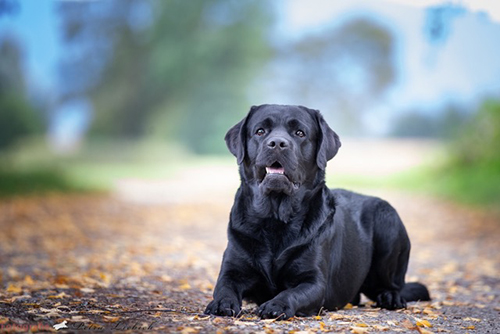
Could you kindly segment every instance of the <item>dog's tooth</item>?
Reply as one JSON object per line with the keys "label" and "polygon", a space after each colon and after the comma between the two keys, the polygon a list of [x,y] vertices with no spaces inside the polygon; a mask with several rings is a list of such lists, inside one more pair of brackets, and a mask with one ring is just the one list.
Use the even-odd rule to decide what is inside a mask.
{"label": "dog's tooth", "polygon": [[284,173],[284,169],[282,168],[276,168],[270,167],[266,167],[266,173],[269,174],[279,174],[283,175]]}

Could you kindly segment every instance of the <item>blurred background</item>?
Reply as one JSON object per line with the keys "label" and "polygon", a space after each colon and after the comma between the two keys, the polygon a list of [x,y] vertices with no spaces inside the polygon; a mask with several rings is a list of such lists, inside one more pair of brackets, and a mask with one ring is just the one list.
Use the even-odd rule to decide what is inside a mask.
{"label": "blurred background", "polygon": [[279,0],[274,2],[242,0],[156,0],[58,1],[0,0],[0,196],[6,197],[55,192],[108,191],[135,201],[181,201],[197,197],[189,190],[199,189],[199,197],[233,194],[238,181],[235,161],[226,148],[223,138],[226,131],[246,114],[250,106],[264,103],[299,104],[320,110],[344,143],[339,155],[328,165],[328,185],[351,187],[395,187],[436,194],[469,204],[498,208],[500,197],[500,6],[493,1],[323,1]]}

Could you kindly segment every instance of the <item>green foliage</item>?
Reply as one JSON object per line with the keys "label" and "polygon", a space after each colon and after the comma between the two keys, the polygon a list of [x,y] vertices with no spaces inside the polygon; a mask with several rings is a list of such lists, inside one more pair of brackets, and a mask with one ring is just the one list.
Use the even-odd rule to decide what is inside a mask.
{"label": "green foliage", "polygon": [[500,100],[487,100],[482,105],[471,121],[467,125],[456,137],[451,146],[451,156],[449,162],[440,170],[439,177],[444,191],[461,200],[473,203],[495,205],[500,204]]}
{"label": "green foliage", "polygon": [[22,96],[13,95],[0,93],[0,151],[11,146],[20,139],[28,135],[41,131],[41,121],[32,107],[25,100]]}
{"label": "green foliage", "polygon": [[319,32],[306,35],[289,47],[284,49],[283,54],[279,56],[280,63],[288,61],[290,69],[280,75],[286,78],[285,89],[297,97],[306,104],[320,108],[325,111],[334,110],[343,111],[335,113],[336,123],[336,129],[346,133],[358,135],[366,132],[361,128],[363,112],[374,104],[379,102],[387,90],[393,83],[396,76],[396,68],[394,64],[394,39],[389,29],[383,25],[370,19],[361,17],[350,20],[340,26],[332,26],[328,29]]}
{"label": "green foliage", "polygon": [[483,104],[475,116],[463,131],[457,137],[452,147],[453,157],[453,164],[460,167],[471,168],[482,166],[498,167],[496,172],[500,173],[500,101],[492,100],[486,100]]}
{"label": "green foliage", "polygon": [[24,195],[30,195],[43,194],[49,192],[60,192],[81,191],[84,189],[77,186],[67,179],[59,170],[51,169],[19,170],[8,168],[0,168],[0,197],[8,197]]}
{"label": "green foliage", "polygon": [[397,117],[390,131],[390,135],[397,137],[424,138],[452,139],[459,135],[464,127],[470,120],[471,116],[463,110],[455,106],[450,106],[445,110],[437,113],[431,114],[414,111],[405,112]]}
{"label": "green foliage", "polygon": [[22,56],[22,52],[14,39],[6,37],[0,43],[0,150],[7,149],[23,137],[29,135],[39,132],[42,128],[42,122],[40,116],[28,101],[26,96],[24,80],[24,75],[21,64]]}
{"label": "green foliage", "polygon": [[[102,2],[65,2],[60,4],[65,40],[82,56],[67,58],[62,69],[63,76],[68,83],[66,96],[90,95],[96,112],[90,134],[101,137],[136,138],[150,136],[184,142],[192,151],[204,153],[218,151],[224,148],[223,136],[226,129],[249,109],[245,94],[247,85],[252,82],[259,65],[269,57],[270,51],[265,34],[271,22],[268,4],[260,1],[241,0],[237,1],[217,0],[194,1],[174,0],[169,1],[117,0]],[[236,111],[235,117],[227,116]]]}

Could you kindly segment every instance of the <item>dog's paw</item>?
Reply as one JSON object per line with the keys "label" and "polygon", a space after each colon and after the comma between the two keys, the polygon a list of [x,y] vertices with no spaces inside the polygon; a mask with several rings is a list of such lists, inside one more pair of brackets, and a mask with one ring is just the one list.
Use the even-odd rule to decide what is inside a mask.
{"label": "dog's paw", "polygon": [[209,303],[204,312],[206,314],[216,315],[221,316],[234,316],[234,317],[238,316],[241,310],[241,306],[239,302],[235,299],[224,297],[226,298],[216,299]]}
{"label": "dog's paw", "polygon": [[260,306],[258,313],[261,318],[266,319],[272,319],[285,320],[293,316],[294,316],[295,312],[285,303],[281,301],[270,300]]}
{"label": "dog's paw", "polygon": [[406,302],[404,298],[402,297],[398,291],[386,291],[378,295],[377,300],[377,307],[384,308],[390,310],[405,308],[406,308]]}

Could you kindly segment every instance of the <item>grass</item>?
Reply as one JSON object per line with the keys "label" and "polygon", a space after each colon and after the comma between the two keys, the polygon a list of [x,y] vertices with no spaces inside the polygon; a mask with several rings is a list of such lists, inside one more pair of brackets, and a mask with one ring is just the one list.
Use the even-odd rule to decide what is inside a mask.
{"label": "grass", "polygon": [[442,168],[434,173],[429,181],[429,188],[438,195],[445,196],[466,204],[493,207],[498,207],[500,203],[500,171],[490,166],[476,166],[472,167],[456,166],[452,166],[446,169]]}
{"label": "grass", "polygon": [[[170,177],[185,166],[194,165],[200,166],[227,163],[235,164],[231,157],[202,157],[190,155],[180,148],[159,143],[131,142],[93,142],[86,146],[76,155],[58,156],[48,150],[43,141],[34,140],[6,154],[0,155],[0,197],[20,196],[56,192],[105,192],[111,190],[118,180],[129,178],[152,179],[164,179]],[[334,187],[355,188],[384,188],[401,189],[440,196],[471,205],[490,207],[498,206],[500,202],[500,171],[490,166],[477,166],[473,168],[457,167],[447,167],[443,162],[441,166],[425,165],[413,169],[387,176],[354,175],[342,174],[327,174],[327,184]]]}
{"label": "grass", "polygon": [[44,169],[22,170],[5,170],[3,167],[0,171],[0,197],[7,197],[43,194],[53,192],[76,192],[89,191],[91,188],[86,188],[75,183],[70,179],[60,170],[42,168]]}
{"label": "grass", "polygon": [[394,175],[377,177],[353,175],[334,175],[327,178],[328,184],[336,187],[345,188],[378,188],[401,189],[412,192],[428,194],[445,198],[468,205],[486,208],[498,209],[500,205],[500,171],[488,166],[472,167],[468,168],[453,166],[420,166]]}
{"label": "grass", "polygon": [[132,141],[95,141],[87,144],[77,154],[63,155],[58,155],[48,149],[44,140],[34,139],[25,142],[10,151],[0,154],[0,197],[7,197],[50,193],[93,192],[106,192],[112,190],[118,180],[134,178],[141,179],[165,179],[171,177],[184,166],[195,165],[208,165],[228,162],[230,157],[202,157],[191,155],[181,148],[164,143]]}

